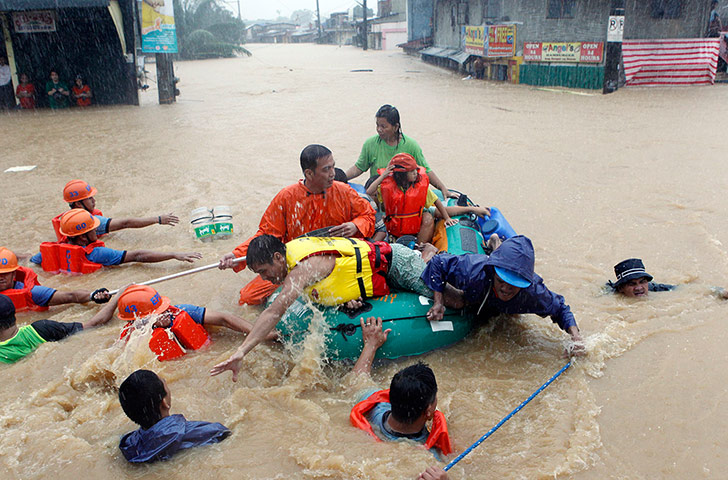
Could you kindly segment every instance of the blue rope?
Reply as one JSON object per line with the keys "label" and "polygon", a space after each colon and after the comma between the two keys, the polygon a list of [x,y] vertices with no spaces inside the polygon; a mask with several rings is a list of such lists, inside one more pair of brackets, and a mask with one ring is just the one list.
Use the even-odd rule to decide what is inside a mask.
{"label": "blue rope", "polygon": [[446,466],[443,470],[447,471],[477,447],[514,415],[517,413],[536,396],[547,387],[567,369],[571,366],[571,361],[570,361],[537,390],[532,394],[523,402],[490,430]]}

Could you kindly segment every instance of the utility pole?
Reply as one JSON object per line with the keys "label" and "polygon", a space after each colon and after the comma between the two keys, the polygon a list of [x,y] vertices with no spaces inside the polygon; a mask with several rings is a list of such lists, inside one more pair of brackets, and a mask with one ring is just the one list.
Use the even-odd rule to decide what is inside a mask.
{"label": "utility pole", "polygon": [[238,14],[238,19],[241,20],[241,15],[240,0],[237,0]]}
{"label": "utility pole", "polygon": [[608,24],[603,90],[603,94],[612,93],[618,89],[620,74],[620,67],[622,56],[622,45],[625,16],[624,0],[612,0],[612,4]]}
{"label": "utility pole", "polygon": [[316,0],[317,13],[318,33],[318,44],[322,43],[322,29],[321,24],[320,13],[319,0]]}
{"label": "utility pole", "polygon": [[363,0],[363,50],[367,51],[368,47],[368,30],[367,7],[367,0]]}

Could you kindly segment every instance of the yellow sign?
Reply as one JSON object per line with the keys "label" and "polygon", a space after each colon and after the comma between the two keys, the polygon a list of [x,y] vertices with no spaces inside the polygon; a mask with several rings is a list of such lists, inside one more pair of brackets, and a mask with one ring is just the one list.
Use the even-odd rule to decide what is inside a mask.
{"label": "yellow sign", "polygon": [[484,48],[485,27],[481,26],[465,26],[465,52],[470,54],[483,56]]}

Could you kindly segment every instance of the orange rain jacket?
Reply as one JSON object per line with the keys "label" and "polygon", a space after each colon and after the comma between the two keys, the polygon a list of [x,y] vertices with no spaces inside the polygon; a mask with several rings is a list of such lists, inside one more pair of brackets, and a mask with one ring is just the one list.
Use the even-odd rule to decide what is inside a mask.
{"label": "orange rain jacket", "polygon": [[[297,184],[286,187],[275,196],[261,218],[258,231],[251,237],[233,250],[235,257],[245,256],[250,242],[253,238],[266,234],[273,235],[285,243],[306,233],[317,229],[339,225],[348,222],[353,222],[359,230],[356,238],[364,238],[372,236],[375,230],[375,213],[368,201],[364,200],[353,188],[340,182],[335,182],[322,194],[312,194],[301,179]],[[278,287],[257,277],[241,290],[240,304],[259,304]],[[243,270],[246,265],[244,261],[233,267],[236,272]]]}

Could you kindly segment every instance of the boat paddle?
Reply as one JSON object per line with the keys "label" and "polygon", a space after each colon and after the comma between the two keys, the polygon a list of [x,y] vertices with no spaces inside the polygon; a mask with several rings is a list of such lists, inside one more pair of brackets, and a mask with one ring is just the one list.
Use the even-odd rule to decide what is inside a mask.
{"label": "boat paddle", "polygon": [[[219,267],[219,262],[187,270],[173,274],[165,276],[139,283],[136,285],[150,285],[177,278],[208,270]],[[235,264],[246,260],[245,256],[233,259],[233,264]],[[113,296],[118,293],[120,289],[116,289],[108,293]]]}

